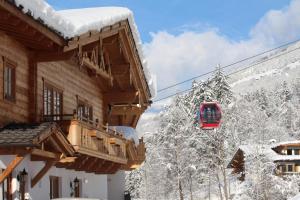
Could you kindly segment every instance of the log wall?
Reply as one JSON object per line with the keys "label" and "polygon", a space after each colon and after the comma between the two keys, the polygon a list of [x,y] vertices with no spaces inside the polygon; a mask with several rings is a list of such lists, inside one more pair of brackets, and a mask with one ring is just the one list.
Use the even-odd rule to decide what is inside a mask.
{"label": "log wall", "polygon": [[[28,53],[26,49],[19,43],[8,36],[1,32],[0,33],[0,93],[0,126],[4,125],[11,122],[24,122],[28,121],[29,115],[29,99],[28,94],[29,88],[28,84],[29,76]],[[4,72],[3,70],[4,65],[3,58],[8,59],[16,63],[16,98],[15,102],[11,102],[4,99],[3,88],[3,76]]]}
{"label": "log wall", "polygon": [[81,99],[87,101],[89,105],[93,105],[93,120],[98,119],[101,124],[103,120],[102,113],[102,94],[100,89],[99,84],[95,79],[91,77],[85,72],[80,70],[78,66],[69,62],[57,62],[39,63],[38,66],[38,113],[41,117],[43,110],[43,87],[44,81],[63,91],[63,114],[72,114],[73,110],[77,108],[77,95]]}

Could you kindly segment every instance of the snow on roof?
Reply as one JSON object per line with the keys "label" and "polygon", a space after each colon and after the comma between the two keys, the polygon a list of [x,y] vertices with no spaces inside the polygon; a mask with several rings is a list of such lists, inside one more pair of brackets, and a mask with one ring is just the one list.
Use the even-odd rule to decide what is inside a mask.
{"label": "snow on roof", "polygon": [[291,161],[300,160],[300,155],[282,155],[278,154],[274,151],[270,145],[242,145],[238,148],[241,150],[242,150],[245,155],[245,156],[249,156],[257,154],[263,154],[268,158],[271,160],[276,161]]}
{"label": "snow on roof", "polygon": [[280,146],[290,145],[295,144],[299,144],[300,147],[300,140],[294,140],[292,141],[288,141],[284,142],[276,143],[271,146],[273,148]]}
{"label": "snow on roof", "polygon": [[129,140],[134,140],[134,141],[136,145],[139,144],[139,138],[137,133],[135,129],[131,127],[123,126],[110,126],[110,128],[114,130],[115,129],[119,132],[124,134],[124,137]]}
{"label": "snow on roof", "polygon": [[136,25],[134,21],[133,13],[128,8],[118,7],[102,7],[92,8],[76,9],[56,11],[47,3],[43,0],[15,0],[15,4],[19,7],[21,6],[23,7],[22,11],[25,13],[29,13],[36,19],[40,19],[50,28],[56,31],[66,38],[71,38],[93,30],[100,31],[103,27],[110,26],[120,21],[128,20],[133,36],[140,59],[149,88],[152,98],[156,96],[156,81],[155,76],[151,74],[147,66],[147,63],[144,58],[142,50],[142,44],[138,30]]}

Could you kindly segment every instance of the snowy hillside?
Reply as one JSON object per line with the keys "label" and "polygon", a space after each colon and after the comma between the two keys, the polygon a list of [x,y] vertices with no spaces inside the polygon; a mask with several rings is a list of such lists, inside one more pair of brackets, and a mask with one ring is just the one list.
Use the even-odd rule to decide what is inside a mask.
{"label": "snowy hillside", "polygon": [[[298,78],[300,78],[300,42],[292,45],[287,48],[285,48],[270,55],[259,59],[248,65],[252,65],[254,66],[247,69],[229,76],[229,81],[231,85],[232,89],[235,93],[239,93],[252,92],[262,87],[273,90],[276,85],[281,83],[285,81],[289,83],[292,83],[296,81],[300,81]],[[241,67],[246,68],[247,66]]]}

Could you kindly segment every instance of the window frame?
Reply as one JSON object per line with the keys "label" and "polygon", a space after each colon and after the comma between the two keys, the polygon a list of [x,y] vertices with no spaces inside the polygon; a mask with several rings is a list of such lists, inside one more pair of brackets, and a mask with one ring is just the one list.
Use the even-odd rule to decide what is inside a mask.
{"label": "window frame", "polygon": [[[5,101],[15,103],[16,101],[16,72],[17,64],[18,63],[14,62],[6,57],[3,57],[3,98]],[[11,86],[11,94],[10,96],[6,96],[6,68],[10,69],[11,71],[11,78],[10,82]]]}
{"label": "window frame", "polygon": [[[51,120],[56,121],[58,121],[62,119],[63,113],[63,89],[59,88],[59,87],[52,83],[43,79],[43,117],[52,116]],[[45,103],[45,92],[47,88],[48,92],[49,90],[51,95],[50,100],[50,114],[46,114]],[[55,92],[60,95],[59,104],[60,105],[59,114],[54,114],[55,112],[55,106],[57,106],[54,102],[54,94]],[[55,115],[57,115],[58,116],[53,116]],[[48,104],[48,102],[46,103]],[[46,106],[48,107],[48,105]]]}
{"label": "window frame", "polygon": [[[286,168],[287,172],[293,172],[294,172],[294,165],[292,164],[286,164]],[[291,171],[289,169],[289,167],[291,167]]]}
{"label": "window frame", "polygon": [[[93,123],[94,117],[94,110],[93,105],[89,103],[90,102],[82,98],[80,98],[77,94],[76,98],[77,96],[77,104],[76,111],[78,119],[79,119],[88,123]],[[87,109],[88,111],[88,116],[81,116],[83,115],[79,113],[80,104],[81,105],[83,105],[84,109]]]}
{"label": "window frame", "polygon": [[[287,151],[286,155],[293,155],[293,149],[287,149]],[[289,150],[290,152],[292,154],[289,154]]]}

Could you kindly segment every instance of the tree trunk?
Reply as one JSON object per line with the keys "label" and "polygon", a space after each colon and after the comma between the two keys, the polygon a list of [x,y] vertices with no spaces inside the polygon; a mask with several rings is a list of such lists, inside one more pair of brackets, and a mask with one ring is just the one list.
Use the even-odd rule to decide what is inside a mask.
{"label": "tree trunk", "polygon": [[221,183],[218,171],[217,170],[216,174],[218,182],[218,186],[219,190],[220,199],[223,200],[222,190],[221,185]]}
{"label": "tree trunk", "polygon": [[190,174],[190,189],[189,187],[190,191],[190,200],[193,200],[193,194],[192,191],[193,193],[192,188],[193,190],[192,185],[192,177]]}
{"label": "tree trunk", "polygon": [[182,180],[178,179],[178,185],[179,195],[179,199],[181,200],[185,200],[183,198],[183,194],[181,181]]}
{"label": "tree trunk", "polygon": [[209,173],[209,200],[211,200],[211,175]]}
{"label": "tree trunk", "polygon": [[228,190],[227,181],[226,168],[225,169],[223,165],[222,169],[224,184],[224,195],[226,200],[228,200]]}

